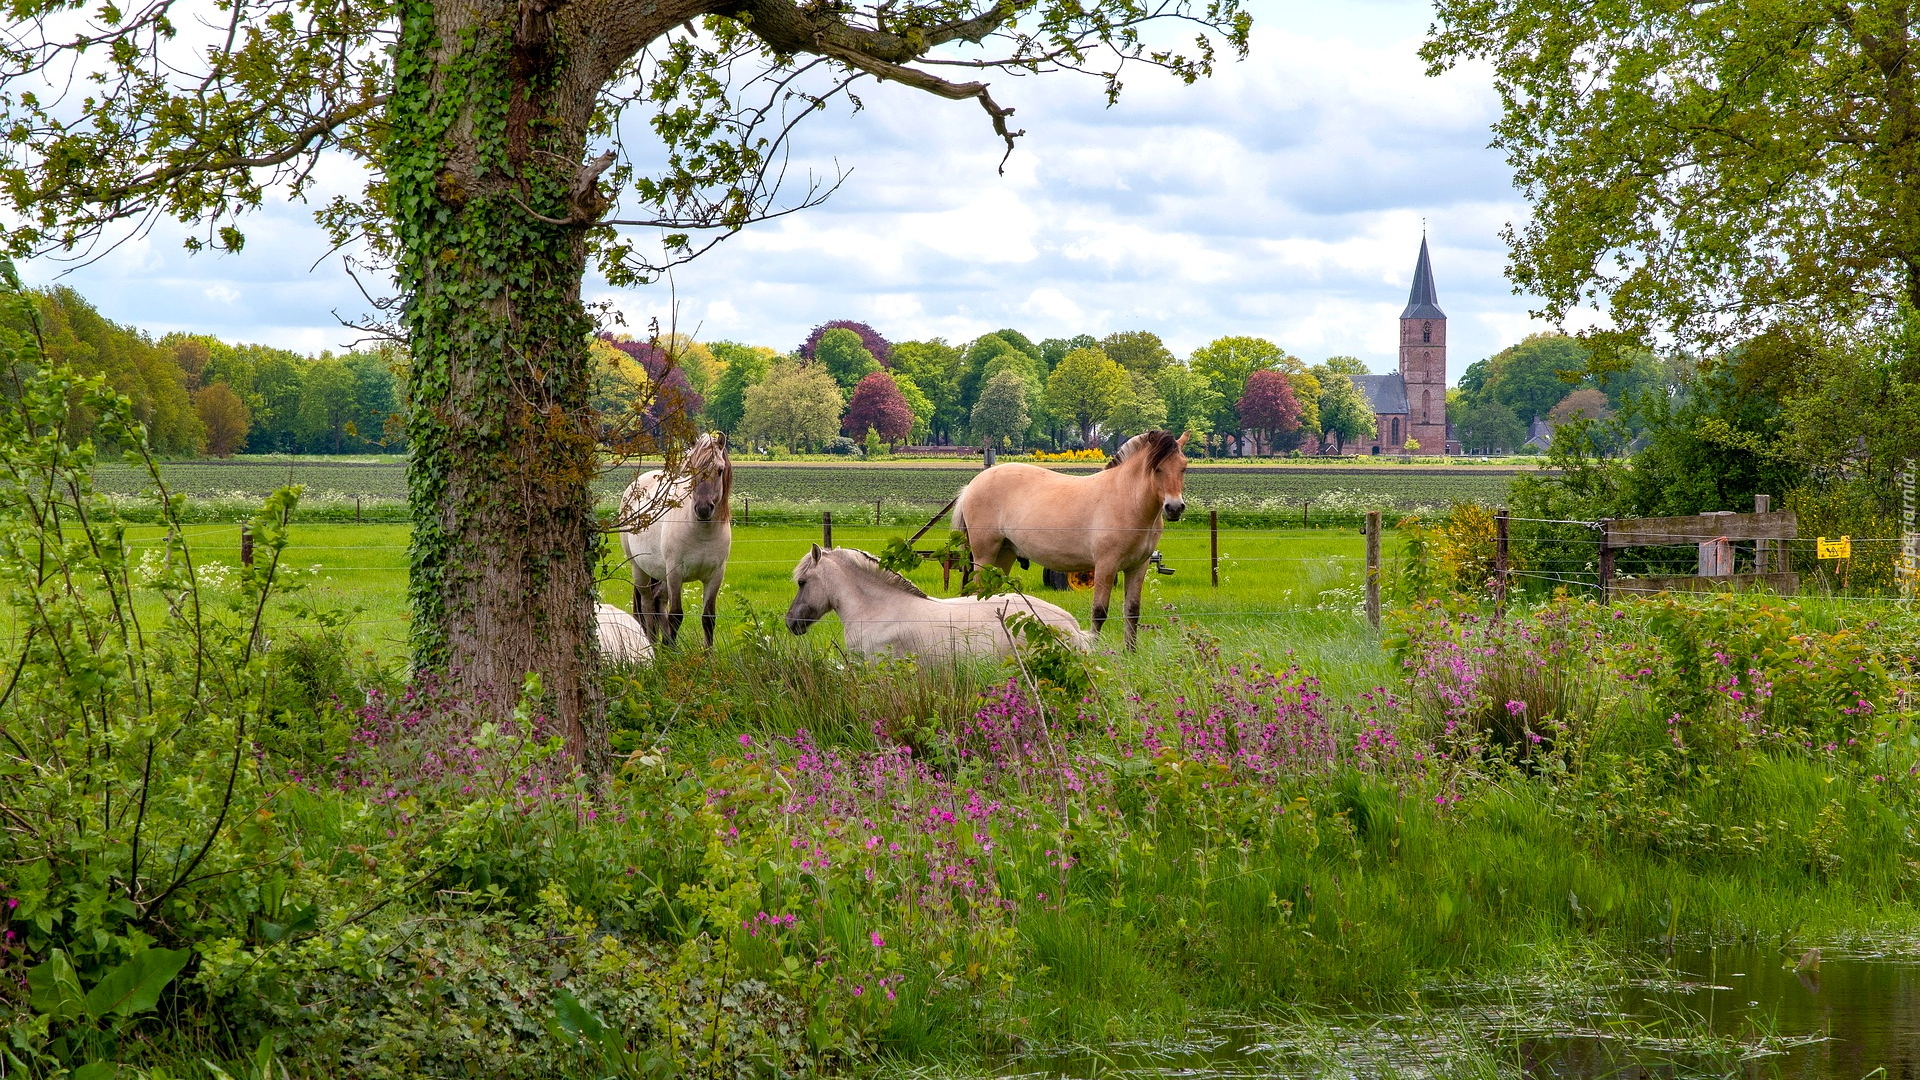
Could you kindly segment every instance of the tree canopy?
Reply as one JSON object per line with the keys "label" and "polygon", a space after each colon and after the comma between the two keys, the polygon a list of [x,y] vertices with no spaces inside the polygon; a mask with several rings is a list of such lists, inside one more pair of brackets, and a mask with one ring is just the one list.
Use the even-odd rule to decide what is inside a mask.
{"label": "tree canopy", "polygon": [[1241,427],[1262,434],[1269,447],[1284,433],[1297,430],[1300,426],[1301,410],[1287,374],[1272,369],[1253,372],[1247,379],[1245,389],[1235,408]]}
{"label": "tree canopy", "polygon": [[1324,449],[1329,439],[1336,451],[1344,453],[1347,444],[1361,441],[1376,434],[1376,419],[1370,402],[1350,376],[1367,372],[1366,365],[1352,357],[1334,357],[1312,369],[1320,388],[1317,406],[1317,426],[1314,432]]}
{"label": "tree canopy", "polygon": [[915,421],[914,413],[893,377],[887,373],[876,371],[865,376],[854,389],[841,425],[842,432],[856,438],[864,438],[869,431],[877,433],[880,439],[894,443],[906,439],[911,432]]}
{"label": "tree canopy", "polygon": [[893,347],[893,370],[905,372],[933,405],[933,415],[927,419],[932,438],[950,437],[967,423],[967,411],[961,403],[960,380],[966,372],[967,357],[939,337],[929,341],[904,341]]}
{"label": "tree canopy", "polygon": [[1099,342],[1099,346],[1110,358],[1133,373],[1151,377],[1167,365],[1176,362],[1172,353],[1157,334],[1147,331],[1124,331],[1110,334]]}
{"label": "tree canopy", "polygon": [[1078,349],[1066,354],[1050,375],[1045,390],[1047,408],[1063,421],[1076,426],[1083,446],[1094,442],[1094,428],[1108,418],[1130,385],[1128,372],[1097,349]]}
{"label": "tree canopy", "polygon": [[1285,361],[1291,359],[1279,346],[1266,339],[1248,336],[1227,336],[1195,350],[1189,361],[1189,367],[1207,380],[1216,397],[1211,429],[1218,434],[1238,434],[1242,429],[1236,406],[1245,392],[1248,379],[1254,372],[1280,369]]}
{"label": "tree canopy", "polygon": [[1030,423],[1030,415],[1027,405],[1028,389],[1022,377],[1014,371],[1002,371],[989,379],[972,411],[971,417],[974,433],[996,445],[1019,437],[1025,433]]}
{"label": "tree canopy", "polygon": [[776,353],[772,348],[748,346],[726,341],[710,344],[710,351],[724,366],[712,385],[711,391],[706,400],[708,418],[721,430],[731,433],[737,430],[744,414],[746,389],[763,379]]}
{"label": "tree canopy", "polygon": [[1504,106],[1493,143],[1505,152],[1533,212],[1506,233],[1514,284],[1545,299],[1542,315],[1556,322],[1575,307],[1599,302],[1629,340],[1660,330],[1693,340],[1731,341],[1785,318],[1805,323],[1920,301],[1920,70],[1913,61],[1920,29],[1906,0],[1822,3],[1716,0],[1679,4],[1656,0],[1593,4],[1556,0],[1439,0],[1433,35],[1421,50],[1433,73],[1469,59],[1488,62]]}
{"label": "tree canopy", "polygon": [[814,328],[806,339],[796,351],[796,355],[807,360],[815,359],[821,342],[830,331],[836,330],[849,331],[856,335],[861,345],[881,366],[890,366],[892,346],[880,332],[867,323],[841,319],[828,321]]}
{"label": "tree canopy", "polygon": [[834,377],[844,391],[850,392],[864,377],[882,370],[879,362],[854,331],[842,328],[829,329],[820,339],[815,350],[814,360]]}
{"label": "tree canopy", "polygon": [[799,364],[783,358],[772,365],[764,379],[746,392],[742,431],[751,438],[768,441],[796,450],[825,443],[839,430],[844,400],[836,380],[817,364]]}

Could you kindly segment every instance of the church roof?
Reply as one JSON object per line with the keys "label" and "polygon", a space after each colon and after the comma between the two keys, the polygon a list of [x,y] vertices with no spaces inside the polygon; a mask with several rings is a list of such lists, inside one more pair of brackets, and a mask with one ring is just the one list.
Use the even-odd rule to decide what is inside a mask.
{"label": "church roof", "polygon": [[1349,376],[1367,398],[1375,415],[1407,414],[1409,410],[1404,378],[1399,372],[1382,375],[1353,375]]}
{"label": "church roof", "polygon": [[1401,314],[1400,319],[1443,319],[1447,317],[1437,304],[1437,291],[1433,279],[1427,243],[1423,235],[1408,304]]}

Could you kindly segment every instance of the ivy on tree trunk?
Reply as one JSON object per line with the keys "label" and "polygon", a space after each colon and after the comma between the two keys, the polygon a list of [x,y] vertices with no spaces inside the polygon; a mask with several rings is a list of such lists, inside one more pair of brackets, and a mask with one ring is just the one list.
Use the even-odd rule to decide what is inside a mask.
{"label": "ivy on tree trunk", "polygon": [[595,571],[600,545],[593,509],[597,419],[591,409],[588,340],[594,326],[580,302],[587,251],[582,227],[548,222],[594,207],[572,205],[597,85],[569,93],[569,50],[538,6],[508,2],[454,5],[412,0],[403,18],[397,70],[424,76],[403,80],[388,109],[393,132],[388,165],[410,350],[411,595],[415,665],[441,671],[475,699],[512,700],[529,671],[541,674],[544,700],[578,758],[592,766],[606,744],[593,670]]}

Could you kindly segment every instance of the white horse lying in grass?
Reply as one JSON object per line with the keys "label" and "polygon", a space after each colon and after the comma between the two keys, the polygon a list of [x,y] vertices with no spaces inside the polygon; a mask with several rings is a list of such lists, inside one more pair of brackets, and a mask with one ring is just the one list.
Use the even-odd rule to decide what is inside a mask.
{"label": "white horse lying in grass", "polygon": [[1056,605],[1026,595],[1006,594],[984,599],[971,597],[931,598],[902,576],[880,566],[874,555],[845,547],[824,551],[815,544],[792,574],[798,590],[785,619],[792,634],[803,634],[829,611],[838,612],[844,628],[845,649],[862,657],[886,653],[936,659],[968,655],[1010,655],[1014,647],[1006,619],[1023,612],[1065,633],[1069,645],[1086,651],[1098,638],[1081,630],[1073,615]]}
{"label": "white horse lying in grass", "polygon": [[652,645],[639,621],[632,615],[614,605],[596,602],[597,633],[602,655],[606,660],[616,662],[646,662],[652,659]]}

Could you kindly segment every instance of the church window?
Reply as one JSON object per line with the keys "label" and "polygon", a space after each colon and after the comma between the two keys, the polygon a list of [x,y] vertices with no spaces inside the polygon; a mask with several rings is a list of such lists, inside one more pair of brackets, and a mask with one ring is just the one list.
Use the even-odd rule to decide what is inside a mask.
{"label": "church window", "polygon": [[1430,320],[1422,323],[1422,343],[1430,343],[1432,339],[1432,324]]}
{"label": "church window", "polygon": [[1422,419],[1423,423],[1431,423],[1431,403],[1432,397],[1430,389],[1422,391]]}
{"label": "church window", "polygon": [[1402,443],[1401,432],[1401,420],[1397,417],[1392,420],[1392,434],[1391,441],[1396,447]]}

